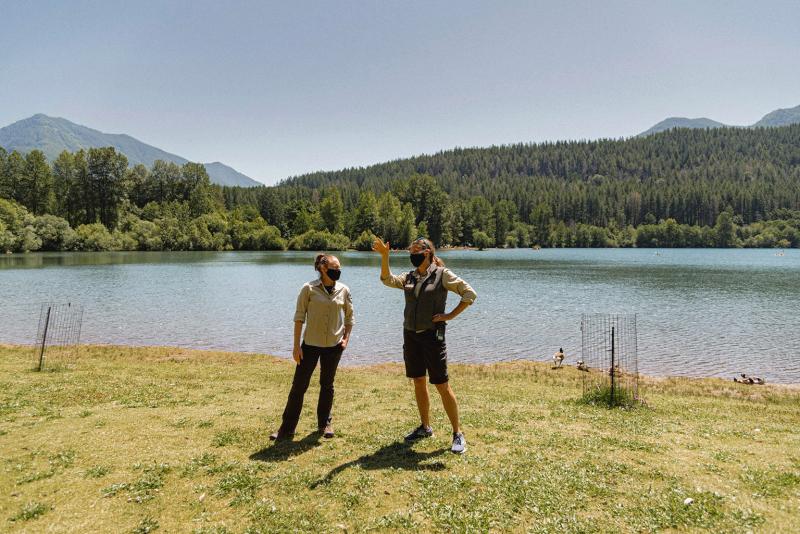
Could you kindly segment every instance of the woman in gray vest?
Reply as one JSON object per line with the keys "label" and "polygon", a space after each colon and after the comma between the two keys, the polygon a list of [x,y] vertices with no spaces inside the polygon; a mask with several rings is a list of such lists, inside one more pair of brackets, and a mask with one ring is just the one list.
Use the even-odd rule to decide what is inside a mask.
{"label": "woman in gray vest", "polygon": [[[453,437],[451,450],[455,453],[466,452],[466,440],[460,428],[456,398],[449,383],[445,337],[445,323],[455,318],[477,298],[476,292],[467,283],[444,266],[444,262],[436,256],[433,242],[424,238],[419,238],[409,247],[411,264],[416,268],[404,275],[395,275],[390,272],[389,263],[390,244],[379,239],[374,240],[373,250],[381,254],[381,280],[386,286],[405,290],[403,353],[406,375],[413,380],[417,405],[422,424],[409,433],[404,439],[409,442],[432,436],[433,431],[430,425],[430,403],[426,381],[426,374],[441,396],[444,408],[452,425]],[[459,304],[449,313],[445,312],[448,290],[457,293],[461,298]]]}
{"label": "woman in gray vest", "polygon": [[[314,267],[320,274],[318,279],[304,284],[298,296],[295,315],[293,358],[297,365],[279,430],[270,435],[270,439],[275,440],[290,438],[294,435],[301,411],[304,396],[318,361],[320,365],[320,390],[317,408],[318,428],[323,437],[332,438],[334,433],[331,423],[331,412],[334,394],[334,379],[340,358],[347,345],[354,322],[352,300],[349,288],[338,282],[341,272],[340,262],[334,255],[319,254],[315,259]],[[301,344],[301,331],[304,339]]]}

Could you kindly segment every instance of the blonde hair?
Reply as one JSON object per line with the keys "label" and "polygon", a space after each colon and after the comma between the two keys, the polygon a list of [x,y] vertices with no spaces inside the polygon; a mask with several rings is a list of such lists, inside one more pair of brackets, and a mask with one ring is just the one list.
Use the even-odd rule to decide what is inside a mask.
{"label": "blonde hair", "polygon": [[431,262],[440,267],[444,267],[445,265],[444,261],[436,255],[436,250],[433,242],[429,239],[422,237],[420,237],[411,244],[419,244],[431,252]]}

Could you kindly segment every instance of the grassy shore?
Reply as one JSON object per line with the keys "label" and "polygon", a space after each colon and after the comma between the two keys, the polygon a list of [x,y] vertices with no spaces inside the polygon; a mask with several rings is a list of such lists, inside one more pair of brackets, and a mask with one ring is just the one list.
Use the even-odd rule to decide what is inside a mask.
{"label": "grassy shore", "polygon": [[580,372],[527,362],[452,367],[453,386],[460,401],[469,450],[463,457],[450,454],[448,424],[433,390],[435,437],[408,448],[397,440],[416,423],[411,388],[398,365],[339,369],[336,383],[335,440],[317,440],[313,415],[318,389],[310,387],[296,441],[272,445],[266,436],[276,428],[290,384],[293,363],[273,357],[164,348],[88,347],[65,370],[34,373],[31,349],[0,346],[0,532],[134,532],[271,533],[275,532],[450,531],[610,532],[631,531],[800,532],[800,391],[774,386],[745,386],[719,380],[644,380],[645,408],[612,410],[581,404]]}

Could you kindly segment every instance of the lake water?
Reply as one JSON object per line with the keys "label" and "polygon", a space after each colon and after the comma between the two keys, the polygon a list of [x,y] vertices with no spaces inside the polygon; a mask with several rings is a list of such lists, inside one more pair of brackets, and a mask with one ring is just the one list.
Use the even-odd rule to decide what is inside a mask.
{"label": "lake water", "polygon": [[[440,254],[451,268],[470,283],[479,295],[476,303],[450,324],[447,335],[451,362],[482,362],[517,359],[546,360],[562,345],[570,365],[580,358],[580,322],[582,313],[637,313],[640,372],[652,375],[716,376],[730,378],[741,372],[762,376],[771,382],[800,383],[800,250],[786,250],[782,257],[773,250],[705,250],[589,249],[552,249],[540,250],[448,251]],[[77,302],[85,306],[82,343],[160,345],[268,353],[289,357],[292,341],[292,319],[297,292],[304,282],[314,278],[313,253],[283,252],[121,252],[113,253],[45,253],[0,256],[0,343],[33,343],[41,301]],[[379,258],[373,253],[346,252],[339,255],[343,266],[342,282],[352,287],[357,323],[344,363],[361,364],[401,360],[403,292],[383,286],[379,281]],[[392,254],[393,271],[397,273],[411,269],[406,254]],[[457,304],[458,296],[450,295],[448,309]]]}

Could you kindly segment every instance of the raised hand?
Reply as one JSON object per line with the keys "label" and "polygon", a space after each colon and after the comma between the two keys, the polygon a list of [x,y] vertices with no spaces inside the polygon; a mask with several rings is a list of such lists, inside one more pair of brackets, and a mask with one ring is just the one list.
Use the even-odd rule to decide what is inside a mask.
{"label": "raised hand", "polygon": [[390,250],[390,244],[388,241],[384,242],[381,238],[376,237],[373,243],[372,250],[381,254],[382,255],[388,255]]}

